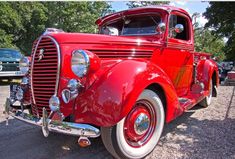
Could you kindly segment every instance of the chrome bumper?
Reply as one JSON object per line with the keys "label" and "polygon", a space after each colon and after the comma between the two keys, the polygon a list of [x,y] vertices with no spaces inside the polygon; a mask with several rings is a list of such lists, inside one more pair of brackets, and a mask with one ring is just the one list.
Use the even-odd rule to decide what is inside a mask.
{"label": "chrome bumper", "polygon": [[20,77],[25,75],[23,74],[19,71],[0,71],[0,77],[18,77],[19,76]]}
{"label": "chrome bumper", "polygon": [[11,107],[11,103],[9,97],[6,101],[5,106],[5,113],[21,121],[23,121],[27,123],[41,127],[44,135],[46,137],[48,136],[49,132],[55,132],[70,135],[77,136],[81,136],[85,137],[94,138],[100,136],[100,131],[99,129],[87,124],[81,124],[69,122],[59,121],[52,120],[47,118],[45,107],[43,110],[43,117],[41,118],[39,118],[23,112],[19,110],[14,111]]}

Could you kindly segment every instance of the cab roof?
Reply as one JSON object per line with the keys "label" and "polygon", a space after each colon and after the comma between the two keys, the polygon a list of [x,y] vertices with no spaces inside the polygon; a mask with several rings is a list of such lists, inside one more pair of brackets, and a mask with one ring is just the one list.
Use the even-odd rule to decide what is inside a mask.
{"label": "cab roof", "polygon": [[148,6],[135,8],[122,11],[113,13],[105,16],[98,19],[97,19],[95,23],[100,26],[101,24],[109,19],[111,19],[127,15],[134,13],[142,12],[147,11],[145,12],[152,10],[162,10],[168,12],[166,13],[170,13],[172,11],[177,11],[182,13],[186,15],[191,19],[191,18],[188,13],[188,12],[183,9],[177,7],[166,5],[156,5],[152,6]]}

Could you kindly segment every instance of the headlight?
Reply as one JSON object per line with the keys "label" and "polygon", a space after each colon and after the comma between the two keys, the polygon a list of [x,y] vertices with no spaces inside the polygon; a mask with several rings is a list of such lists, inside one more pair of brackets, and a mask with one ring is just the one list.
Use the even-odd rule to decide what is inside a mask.
{"label": "headlight", "polygon": [[29,68],[29,61],[27,57],[22,57],[19,62],[19,66],[20,70],[23,74],[26,74],[28,72]]}
{"label": "headlight", "polygon": [[87,74],[90,64],[90,60],[88,54],[83,50],[77,50],[73,52],[72,56],[71,65],[73,73],[80,77],[82,77]]}

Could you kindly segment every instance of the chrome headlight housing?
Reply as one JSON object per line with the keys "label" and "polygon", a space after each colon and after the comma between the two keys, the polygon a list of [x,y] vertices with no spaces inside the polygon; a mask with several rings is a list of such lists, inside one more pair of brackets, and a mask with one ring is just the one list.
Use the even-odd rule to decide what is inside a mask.
{"label": "chrome headlight housing", "polygon": [[75,91],[80,85],[81,87],[81,85],[80,81],[78,81],[75,79],[71,79],[68,83],[67,87],[72,91]]}
{"label": "chrome headlight housing", "polygon": [[27,73],[29,69],[29,65],[30,63],[28,58],[26,57],[22,57],[19,62],[19,66],[20,70],[23,74],[26,74]]}
{"label": "chrome headlight housing", "polygon": [[28,85],[29,83],[29,78],[25,77],[23,77],[21,81],[21,84],[24,85]]}
{"label": "chrome headlight housing", "polygon": [[55,112],[59,110],[60,108],[60,101],[58,97],[54,95],[50,98],[49,102],[49,106],[51,110],[51,111]]}
{"label": "chrome headlight housing", "polygon": [[71,67],[74,74],[75,74],[79,77],[82,77],[88,73],[89,68],[90,64],[90,60],[88,54],[83,50],[75,50],[72,55],[71,63]]}

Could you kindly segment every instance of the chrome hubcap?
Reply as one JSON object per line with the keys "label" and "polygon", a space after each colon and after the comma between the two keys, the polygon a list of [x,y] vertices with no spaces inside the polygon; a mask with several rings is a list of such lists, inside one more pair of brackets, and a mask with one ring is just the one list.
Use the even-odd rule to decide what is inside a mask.
{"label": "chrome hubcap", "polygon": [[150,124],[150,120],[148,116],[146,114],[142,113],[137,117],[137,119],[135,121],[134,125],[134,129],[136,134],[141,135],[145,133],[148,129]]}
{"label": "chrome hubcap", "polygon": [[126,118],[124,122],[124,131],[125,139],[128,144],[133,147],[140,147],[146,144],[151,138],[155,130],[156,126],[156,113],[151,103],[145,100],[139,100],[141,101],[137,101],[137,102]]}

